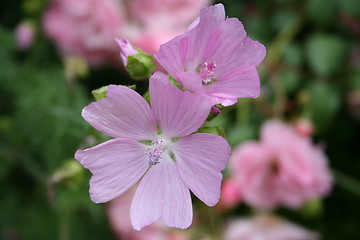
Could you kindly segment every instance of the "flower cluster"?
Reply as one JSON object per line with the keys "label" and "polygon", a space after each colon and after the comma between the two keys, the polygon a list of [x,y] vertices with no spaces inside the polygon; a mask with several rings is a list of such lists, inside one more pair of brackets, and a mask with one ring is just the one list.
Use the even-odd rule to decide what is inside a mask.
{"label": "flower cluster", "polygon": [[[75,157],[83,166],[91,171],[93,175],[90,181],[90,195],[92,200],[97,203],[107,202],[124,193],[139,182],[131,204],[130,215],[132,225],[136,231],[160,219],[169,227],[189,228],[193,217],[190,191],[208,206],[213,206],[219,202],[222,177],[221,171],[225,169],[232,149],[223,137],[199,131],[195,133],[205,122],[214,104],[231,105],[239,97],[256,97],[259,93],[259,78],[255,68],[265,56],[265,48],[259,43],[246,38],[246,34],[242,25],[238,19],[226,19],[223,4],[218,4],[201,10],[200,16],[185,33],[163,45],[155,56],[165,70],[182,85],[180,89],[171,84],[168,76],[161,72],[154,73],[149,81],[150,106],[142,96],[127,87],[111,85],[107,87],[106,97],[91,104],[83,109],[82,116],[93,127],[109,136],[115,138],[92,148],[77,151]],[[126,66],[129,57],[138,53],[126,40],[118,39],[121,56]]]}
{"label": "flower cluster", "polygon": [[[307,202],[324,196],[331,190],[332,178],[327,165],[327,159],[319,147],[313,146],[309,137],[313,130],[310,122],[300,121],[293,128],[278,120],[267,121],[262,128],[260,142],[247,142],[236,148],[231,157],[231,177],[226,180],[221,188],[222,175],[221,171],[225,169],[231,153],[231,147],[224,138],[204,131],[209,114],[215,109],[217,116],[220,112],[216,105],[229,106],[237,102],[238,97],[257,97],[260,92],[260,80],[256,68],[265,57],[265,46],[248,38],[241,22],[234,18],[226,18],[223,4],[218,4],[201,10],[200,14],[184,33],[162,45],[154,57],[169,76],[162,72],[156,72],[149,78],[149,103],[140,95],[128,87],[111,85],[106,88],[107,96],[91,104],[83,109],[82,116],[93,127],[109,136],[115,138],[92,148],[77,151],[75,157],[83,166],[91,171],[93,175],[90,181],[90,197],[96,203],[108,202],[127,192],[133,197],[130,208],[130,221],[133,228],[139,230],[159,220],[163,221],[166,226],[185,229],[190,226],[193,218],[191,192],[208,206],[216,205],[220,198],[219,210],[232,206],[242,201],[255,208],[269,210],[278,206],[298,208]],[[276,239],[317,239],[316,235],[271,215],[257,216],[252,220],[241,220],[232,224],[245,230],[238,233],[231,226],[226,234],[228,239]],[[124,39],[116,39],[120,49],[120,56],[130,75],[141,77],[136,71],[143,68],[150,73],[153,57],[149,58]],[[163,228],[153,226],[145,229],[158,238],[166,239]],[[115,226],[120,235],[142,238],[139,234]],[[112,221],[118,222],[113,210],[108,210]],[[262,229],[260,235],[257,235],[257,228]]]}

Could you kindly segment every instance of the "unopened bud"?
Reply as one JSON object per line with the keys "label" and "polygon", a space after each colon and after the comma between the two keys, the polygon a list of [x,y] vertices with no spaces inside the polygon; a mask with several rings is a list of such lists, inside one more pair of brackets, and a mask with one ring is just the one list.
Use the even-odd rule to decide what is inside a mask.
{"label": "unopened bud", "polygon": [[296,120],[294,127],[296,132],[300,135],[307,137],[311,136],[314,132],[314,126],[310,120],[304,118]]}
{"label": "unopened bud", "polygon": [[116,39],[117,44],[118,43],[120,50],[119,50],[121,58],[127,71],[132,78],[136,80],[140,80],[145,78],[149,78],[152,72],[156,66],[154,59],[151,55],[144,52],[136,49],[131,45],[129,41],[122,39]]}
{"label": "unopened bud", "polygon": [[[98,89],[94,89],[96,90],[91,91],[91,93],[94,97],[96,101],[101,100],[99,99],[105,98],[107,93],[108,87],[109,86],[104,86]],[[124,86],[129,88],[133,90],[137,89],[136,88],[136,85],[132,85],[128,86]]]}
{"label": "unopened bud", "polygon": [[23,50],[24,50],[30,47],[34,41],[35,29],[33,24],[29,22],[25,22],[18,25],[15,30],[16,41],[18,49]]}

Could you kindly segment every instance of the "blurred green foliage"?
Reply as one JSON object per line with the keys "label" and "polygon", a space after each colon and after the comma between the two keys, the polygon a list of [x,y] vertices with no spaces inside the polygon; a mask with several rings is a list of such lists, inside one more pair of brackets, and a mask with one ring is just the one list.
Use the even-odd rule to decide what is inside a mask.
{"label": "blurred green foliage", "polygon": [[[110,84],[133,84],[122,71],[108,67],[93,70],[81,78],[69,80],[66,76],[63,63],[51,42],[42,35],[40,23],[41,14],[47,2],[34,0],[15,0],[0,3],[0,222],[0,239],[62,239],[114,239],[105,214],[105,205],[96,205],[90,201],[88,191],[89,172],[71,163],[76,149],[92,146],[106,138],[91,128],[81,117],[81,109],[92,101],[91,90]],[[220,131],[220,125],[232,146],[248,140],[257,138],[261,124],[267,119],[276,117],[291,121],[301,118],[311,119],[315,126],[314,140],[325,147],[331,166],[342,173],[335,175],[336,185],[331,195],[322,202],[314,201],[305,206],[302,214],[280,208],[279,213],[322,234],[324,240],[354,240],[360,238],[358,227],[360,212],[359,200],[360,158],[359,138],[360,134],[360,0],[259,0],[249,1],[228,0],[223,2],[229,16],[239,18],[243,23],[250,37],[263,43],[267,48],[267,57],[259,68],[262,82],[262,95],[257,99],[242,99],[232,107],[222,109],[223,113],[212,121],[204,131]],[[21,51],[16,48],[13,30],[16,25],[25,19],[34,21],[38,29],[35,43],[27,51]],[[246,207],[240,206],[235,211],[226,213],[229,217],[250,212]],[[213,226],[216,216],[200,216],[205,226]],[[147,92],[147,83],[136,82],[138,92]],[[207,228],[216,232],[217,227]],[[200,206],[195,200],[196,209]]]}

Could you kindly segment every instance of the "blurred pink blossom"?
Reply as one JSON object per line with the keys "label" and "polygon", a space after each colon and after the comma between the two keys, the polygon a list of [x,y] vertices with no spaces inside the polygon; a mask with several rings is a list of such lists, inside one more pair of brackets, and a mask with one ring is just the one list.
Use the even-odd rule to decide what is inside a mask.
{"label": "blurred pink blossom", "polygon": [[98,65],[107,62],[114,62],[118,59],[117,55],[116,46],[114,39],[120,35],[121,28],[124,24],[124,10],[120,1],[112,0],[79,0],[75,1],[71,0],[52,0],[50,8],[46,12],[43,19],[43,23],[45,32],[56,44],[64,56],[80,56],[86,59],[92,65]]}
{"label": "blurred pink blossom", "polygon": [[305,118],[301,118],[296,121],[294,126],[297,133],[300,135],[307,137],[311,136],[314,132],[314,126],[311,121]]}
{"label": "blurred pink blossom", "polygon": [[15,28],[15,32],[17,47],[22,50],[25,49],[27,49],[33,43],[34,39],[35,32],[33,25],[29,23],[21,23]]}
{"label": "blurred pink blossom", "polygon": [[133,44],[146,52],[153,54],[158,51],[160,44],[164,43],[184,31],[186,28],[197,15],[201,8],[209,4],[209,0],[189,1],[191,0],[164,0],[160,1],[140,0],[127,1],[123,0],[51,0],[50,6],[46,11],[43,18],[43,24],[46,35],[54,41],[63,56],[79,56],[85,58],[90,64],[95,66],[106,63],[117,63],[119,62],[116,52],[115,38],[122,38],[127,39]]}
{"label": "blurred pink blossom", "polygon": [[235,181],[231,178],[228,178],[223,181],[222,186],[221,196],[219,202],[216,207],[220,210],[233,207],[238,204],[241,200],[241,193]]}
{"label": "blurred pink blossom", "polygon": [[297,208],[303,205],[306,201],[323,196],[329,193],[332,185],[332,177],[329,170],[327,158],[321,149],[311,143],[311,139],[300,135],[290,126],[282,122],[276,120],[272,120],[265,123],[261,131],[261,140],[258,142],[248,142],[235,149],[231,157],[231,166],[232,174],[242,194],[243,201],[254,207],[267,209],[282,205],[293,208]]}
{"label": "blurred pink blossom", "polygon": [[242,218],[234,220],[230,222],[225,231],[225,238],[223,239],[230,240],[314,240],[319,239],[316,234],[305,229],[292,223],[278,217],[271,215],[259,215],[252,218]]}

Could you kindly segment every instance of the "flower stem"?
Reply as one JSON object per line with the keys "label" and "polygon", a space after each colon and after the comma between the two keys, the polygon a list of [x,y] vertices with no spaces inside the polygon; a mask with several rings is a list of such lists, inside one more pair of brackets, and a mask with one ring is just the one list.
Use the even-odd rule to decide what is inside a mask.
{"label": "flower stem", "polygon": [[332,169],[332,172],[335,178],[337,185],[348,191],[353,193],[354,194],[359,196],[360,198],[360,181],[356,179],[351,177],[344,173],[338,170],[334,169]]}

